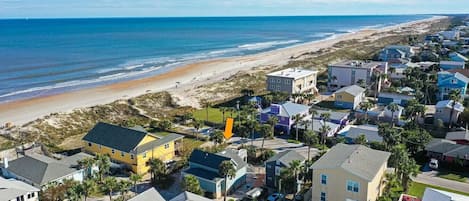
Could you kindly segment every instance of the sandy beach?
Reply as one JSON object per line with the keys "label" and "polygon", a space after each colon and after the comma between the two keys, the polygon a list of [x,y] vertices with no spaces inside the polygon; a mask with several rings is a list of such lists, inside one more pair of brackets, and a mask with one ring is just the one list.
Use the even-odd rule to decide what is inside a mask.
{"label": "sandy beach", "polygon": [[[237,57],[225,58],[203,61],[179,67],[167,73],[148,78],[123,82],[100,87],[92,88],[60,94],[6,103],[0,105],[0,124],[3,125],[7,122],[11,122],[17,125],[21,125],[51,113],[64,112],[68,112],[74,109],[96,105],[109,103],[119,99],[134,97],[146,93],[167,90],[175,96],[182,100],[187,95],[186,92],[200,85],[218,81],[231,76],[242,70],[249,70],[255,67],[262,66],[281,66],[287,63],[291,57],[295,57],[308,52],[313,52],[325,48],[331,47],[336,43],[343,41],[355,39],[363,39],[369,37],[379,37],[390,31],[399,31],[400,29],[407,28],[415,29],[416,32],[423,31],[428,23],[428,22],[438,20],[444,17],[434,17],[428,19],[411,22],[375,30],[364,30],[354,33],[345,34],[335,38],[319,41],[307,43],[290,47],[257,54]],[[197,102],[189,99],[185,101],[183,100],[178,104],[197,106]]]}

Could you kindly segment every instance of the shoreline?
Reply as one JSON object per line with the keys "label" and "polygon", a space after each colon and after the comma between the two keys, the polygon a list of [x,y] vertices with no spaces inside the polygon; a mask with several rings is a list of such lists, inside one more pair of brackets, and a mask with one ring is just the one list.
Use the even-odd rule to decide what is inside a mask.
{"label": "shoreline", "polygon": [[[127,81],[120,82],[107,85],[73,91],[52,95],[13,101],[0,104],[0,125],[10,122],[16,125],[21,125],[52,113],[63,112],[69,112],[75,109],[105,104],[121,99],[126,99],[148,93],[167,91],[178,93],[183,95],[185,90],[189,90],[201,85],[222,80],[231,76],[242,70],[248,70],[258,66],[281,66],[286,64],[293,57],[299,56],[305,53],[318,51],[320,49],[331,47],[338,42],[356,39],[362,39],[371,36],[376,33],[381,33],[396,30],[416,24],[439,20],[445,18],[444,16],[433,16],[433,17],[390,26],[377,29],[364,29],[356,32],[341,34],[334,38],[313,41],[273,50],[249,55],[221,58],[217,58],[183,65],[175,68],[165,73],[150,77]],[[199,103],[191,103],[196,105]]]}

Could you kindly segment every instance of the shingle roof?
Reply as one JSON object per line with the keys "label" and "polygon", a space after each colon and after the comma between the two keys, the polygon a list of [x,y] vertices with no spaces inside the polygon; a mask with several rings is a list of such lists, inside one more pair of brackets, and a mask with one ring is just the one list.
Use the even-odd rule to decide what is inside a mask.
{"label": "shingle roof", "polygon": [[316,110],[318,114],[314,117],[316,118],[320,118],[320,115],[324,113],[329,113],[330,115],[330,119],[333,120],[341,120],[349,116],[350,114],[351,113],[339,112],[338,112],[330,110]]}
{"label": "shingle roof", "polygon": [[78,163],[78,161],[87,158],[93,158],[95,157],[91,155],[83,152],[82,152],[75,154],[71,156],[65,157],[64,158],[60,160],[60,164],[61,163],[68,166],[69,167],[77,167]]}
{"label": "shingle roof", "polygon": [[447,70],[447,72],[454,73],[459,73],[466,77],[466,78],[469,77],[469,69],[449,69],[451,70]]}
{"label": "shingle roof", "polygon": [[361,125],[357,126],[351,126],[346,136],[346,137],[354,139],[359,138],[357,137],[363,134],[369,142],[381,142],[384,140],[383,139],[378,133],[378,128],[377,126],[367,125]]}
{"label": "shingle roof", "polygon": [[335,94],[338,93],[344,92],[350,94],[354,96],[356,96],[366,91],[362,88],[356,85],[352,85],[350,86],[344,87],[336,91]]}
{"label": "shingle roof", "polygon": [[0,178],[0,191],[1,199],[4,200],[16,200],[16,198],[22,195],[25,195],[32,192],[37,192],[40,190],[36,188],[23,182],[15,180],[8,180],[1,177]]}
{"label": "shingle roof", "polygon": [[309,110],[309,107],[305,105],[293,103],[291,102],[287,102],[283,104],[282,105],[282,106],[287,114],[291,117]]}
{"label": "shingle roof", "polygon": [[9,162],[7,170],[17,175],[27,179],[33,182],[36,186],[41,186],[57,179],[71,174],[79,170],[67,166],[59,161],[48,157],[36,154],[32,154]]}
{"label": "shingle roof", "polygon": [[135,152],[138,154],[142,153],[149,150],[153,149],[154,147],[158,147],[167,143],[177,140],[182,139],[184,136],[177,134],[172,133],[168,135],[154,141],[149,142],[139,146],[135,148]]}
{"label": "shingle roof", "polygon": [[365,146],[359,145],[346,145],[340,143],[332,148],[324,155],[310,167],[313,169],[341,169],[344,171],[348,172],[368,181],[372,181],[380,169],[387,161],[391,153],[382,151],[374,150]]}
{"label": "shingle roof", "polygon": [[222,162],[227,160],[231,160],[230,158],[207,152],[206,152],[196,149],[191,154],[189,158],[189,162],[194,163],[200,164],[204,166],[212,168],[217,170]]}
{"label": "shingle roof", "polygon": [[465,130],[464,131],[460,131],[450,132],[447,133],[445,139],[450,140],[468,140],[469,142],[469,132]]}
{"label": "shingle roof", "polygon": [[83,138],[83,140],[115,149],[121,151],[127,152],[128,153],[135,149],[137,146],[143,139],[148,133],[136,130],[122,127],[106,123],[100,122],[95,125],[95,126],[92,130],[87,133]]}
{"label": "shingle roof", "polygon": [[147,190],[132,198],[127,201],[165,201],[165,200],[158,191],[154,188],[151,188]]}
{"label": "shingle roof", "polygon": [[448,156],[463,159],[469,160],[469,146],[465,145],[460,145],[460,146],[445,153],[443,154],[446,156]]}
{"label": "shingle roof", "polygon": [[169,200],[170,201],[212,201],[212,200],[196,194],[186,191],[184,192],[183,192],[177,196]]}
{"label": "shingle roof", "polygon": [[238,169],[238,170],[246,166],[248,164],[238,155],[238,151],[231,149],[227,149],[223,151],[215,154],[229,158],[231,158],[236,164],[236,169]]}
{"label": "shingle roof", "polygon": [[284,166],[289,167],[290,162],[291,162],[294,160],[304,161],[305,159],[305,157],[304,157],[295,151],[293,150],[288,150],[279,153],[267,160],[266,162],[278,161],[284,165]]}
{"label": "shingle roof", "polygon": [[431,188],[427,187],[424,192],[423,199],[421,200],[426,201],[465,201],[469,200],[469,196],[467,196],[459,194]]}
{"label": "shingle roof", "polygon": [[410,100],[414,98],[414,96],[404,94],[396,93],[383,92],[379,93],[378,97],[388,98],[397,99]]}
{"label": "shingle roof", "polygon": [[217,172],[209,171],[206,170],[201,168],[190,168],[184,171],[184,172],[188,174],[194,175],[194,176],[203,178],[207,180],[210,180],[221,179],[221,177]]}

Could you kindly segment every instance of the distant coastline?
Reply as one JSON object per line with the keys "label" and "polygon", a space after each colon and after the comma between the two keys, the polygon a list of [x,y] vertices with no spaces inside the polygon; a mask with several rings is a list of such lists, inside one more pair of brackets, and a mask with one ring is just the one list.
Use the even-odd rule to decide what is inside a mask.
{"label": "distant coastline", "polygon": [[[56,37],[64,37],[64,42],[58,42],[40,31],[39,36],[27,35],[32,39],[25,38],[28,43],[39,43],[38,47],[33,46],[28,48],[38,48],[39,53],[27,53],[15,55],[15,50],[10,53],[0,53],[0,58],[5,65],[0,71],[0,81],[5,87],[0,87],[0,103],[12,102],[53,95],[145,78],[165,73],[188,64],[216,59],[249,55],[337,38],[342,35],[368,29],[378,29],[394,25],[399,21],[410,21],[406,18],[419,18],[431,17],[426,15],[408,15],[404,17],[397,16],[378,15],[376,16],[325,16],[325,22],[310,16],[282,17],[188,18],[157,18],[157,20],[170,20],[170,23],[151,20],[140,25],[130,32],[130,37],[122,35],[119,27],[115,23],[113,18],[95,19],[101,24],[108,24],[110,29],[117,29],[116,33],[106,30],[102,30],[90,35],[93,30],[83,30],[74,27],[92,28],[88,19],[60,19],[55,20],[40,19],[30,20],[45,26],[44,31],[58,29],[63,27],[83,32],[76,33],[85,41],[83,45],[72,44],[74,37],[67,33]],[[176,37],[171,41],[171,32],[183,28],[192,29],[183,23],[190,20],[206,19],[199,26],[216,22],[198,33],[204,35],[195,37],[183,35]],[[207,32],[216,32],[220,28],[222,33],[230,33],[234,30],[222,31],[228,27],[217,28],[223,20],[228,20],[234,28],[244,29],[249,37],[241,36],[245,33],[234,31],[233,37],[240,37],[233,41],[225,42],[231,40],[230,35],[214,36]],[[287,23],[296,23],[291,30],[284,31],[291,26],[286,26],[274,33],[265,33],[261,29],[249,26],[263,25],[262,21],[257,22],[258,18],[268,21],[270,27]],[[17,48],[28,49],[22,41],[16,48],[15,40],[21,41],[21,31],[25,28],[19,28],[19,37],[13,36],[13,51]],[[167,32],[158,37],[158,30],[154,30],[153,26],[169,27]],[[131,24],[148,18],[118,18]],[[31,22],[8,25],[7,21],[2,21],[0,26],[29,26]],[[242,20],[253,20],[252,25],[245,27],[238,25]],[[320,28],[300,30],[299,26],[305,26],[311,24]],[[188,44],[171,44],[188,37]],[[40,41],[52,43],[50,48],[43,48]],[[101,41],[104,36],[111,37],[109,42]],[[207,45],[191,41],[199,39]],[[179,50],[187,46],[195,48],[187,50]],[[148,40],[138,40],[138,37],[149,37]],[[5,31],[4,37],[8,40],[9,32]],[[88,51],[95,50],[102,53],[94,54]],[[173,28],[171,23],[182,23]],[[169,41],[158,41],[167,36]],[[115,48],[102,48],[108,46],[117,45]],[[168,47],[156,48],[160,44]],[[138,43],[153,43],[148,45],[142,45]],[[336,20],[349,20],[342,23]],[[175,52],[165,54],[169,50]],[[357,22],[367,20],[372,22]],[[0,44],[6,43],[0,39]],[[351,20],[347,18],[358,18]]]}
{"label": "distant coastline", "polygon": [[355,39],[362,39],[377,33],[382,33],[393,30],[398,30],[402,27],[408,27],[418,23],[423,23],[441,19],[442,17],[434,17],[415,21],[373,30],[369,29],[347,34],[331,39],[315,41],[260,53],[242,56],[212,59],[184,65],[173,69],[169,72],[150,77],[122,82],[86,89],[54,95],[46,96],[0,104],[0,111],[2,111],[0,118],[0,123],[11,122],[18,124],[23,124],[48,114],[56,112],[66,112],[78,108],[109,103],[118,99],[127,98],[136,96],[147,93],[168,90],[190,90],[205,83],[218,81],[231,76],[242,70],[248,70],[254,67],[262,65],[272,65],[281,66],[287,63],[292,56],[297,56],[307,52],[316,51],[323,48],[327,48],[338,42]]}

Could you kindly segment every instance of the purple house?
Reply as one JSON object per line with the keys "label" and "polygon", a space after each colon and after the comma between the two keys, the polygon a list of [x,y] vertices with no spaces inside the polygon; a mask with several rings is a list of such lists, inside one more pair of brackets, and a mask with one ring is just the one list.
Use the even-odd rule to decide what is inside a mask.
{"label": "purple house", "polygon": [[298,114],[301,115],[308,115],[309,107],[305,105],[298,104],[290,102],[286,102],[282,104],[271,104],[271,106],[265,109],[261,112],[260,118],[260,122],[262,123],[266,123],[270,116],[276,116],[279,120],[277,125],[276,128],[285,131],[288,135],[290,132],[291,127],[294,123],[294,119],[293,121],[294,116]]}

